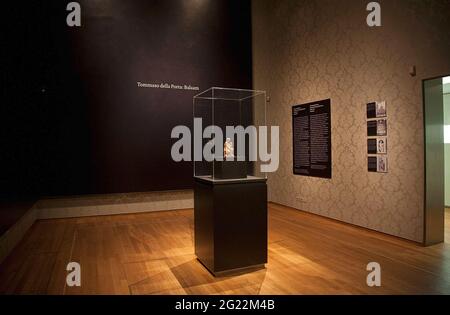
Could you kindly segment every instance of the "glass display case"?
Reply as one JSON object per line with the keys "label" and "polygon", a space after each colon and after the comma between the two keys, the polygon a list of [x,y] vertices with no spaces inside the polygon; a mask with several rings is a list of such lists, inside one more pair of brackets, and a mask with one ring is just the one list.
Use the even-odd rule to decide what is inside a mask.
{"label": "glass display case", "polygon": [[215,180],[233,180],[259,178],[266,178],[266,174],[261,172],[258,148],[259,146],[260,126],[266,126],[266,91],[261,91],[213,87],[193,97],[194,139],[193,151],[194,155],[194,177]]}

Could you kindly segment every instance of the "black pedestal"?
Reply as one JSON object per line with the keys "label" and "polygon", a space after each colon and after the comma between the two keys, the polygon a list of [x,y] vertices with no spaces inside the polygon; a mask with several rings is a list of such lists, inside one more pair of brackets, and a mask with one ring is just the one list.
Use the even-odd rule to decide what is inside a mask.
{"label": "black pedestal", "polygon": [[196,176],[194,192],[195,214],[195,252],[200,262],[214,275],[219,275],[230,271],[264,265],[267,261],[267,188],[265,179],[250,177],[245,179],[227,180],[214,180]]}
{"label": "black pedestal", "polygon": [[214,161],[214,179],[239,179],[247,177],[247,161],[227,160],[222,161]]}

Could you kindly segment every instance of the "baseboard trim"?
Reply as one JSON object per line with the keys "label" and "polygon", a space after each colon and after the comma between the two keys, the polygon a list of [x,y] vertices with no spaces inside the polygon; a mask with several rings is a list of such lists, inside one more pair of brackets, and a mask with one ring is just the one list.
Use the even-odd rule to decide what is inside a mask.
{"label": "baseboard trim", "polygon": [[298,211],[311,216],[320,218],[331,221],[354,228],[372,233],[377,236],[384,239],[395,240],[402,242],[407,242],[405,243],[413,244],[417,246],[424,247],[423,243],[405,238],[395,235],[376,230],[366,227],[347,222],[337,219],[318,214],[314,213],[290,206],[282,204],[277,202],[270,201],[267,203],[276,206],[291,209],[291,210]]}
{"label": "baseboard trim", "polygon": [[0,238],[0,264],[4,261],[24,237],[27,232],[31,227],[37,219],[37,212],[34,204],[11,228],[9,228]]}
{"label": "baseboard trim", "polygon": [[176,191],[140,193],[88,196],[68,198],[46,199],[38,201],[36,208],[38,212],[37,217],[41,219],[74,218],[79,217],[102,216],[124,214],[153,212],[186,209],[193,208],[193,191]]}
{"label": "baseboard trim", "polygon": [[79,196],[60,198],[50,198],[42,199],[37,202],[6,232],[0,238],[0,264],[4,261],[23,238],[27,232],[37,220],[72,218],[115,215],[122,214],[145,213],[176,210],[193,209],[193,190],[178,191],[149,192],[105,195]]}

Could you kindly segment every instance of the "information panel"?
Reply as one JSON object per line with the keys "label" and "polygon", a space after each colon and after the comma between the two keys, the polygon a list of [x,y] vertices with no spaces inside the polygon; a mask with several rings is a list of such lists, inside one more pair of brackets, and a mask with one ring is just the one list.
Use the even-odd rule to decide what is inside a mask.
{"label": "information panel", "polygon": [[331,99],[319,101],[301,105],[293,106],[292,110],[293,122],[293,174],[324,178],[332,178],[331,145],[331,115],[330,111]]}

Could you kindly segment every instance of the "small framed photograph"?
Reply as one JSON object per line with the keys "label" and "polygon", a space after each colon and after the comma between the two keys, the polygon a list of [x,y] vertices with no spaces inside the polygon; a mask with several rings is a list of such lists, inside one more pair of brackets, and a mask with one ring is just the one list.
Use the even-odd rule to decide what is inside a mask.
{"label": "small framed photograph", "polygon": [[368,159],[368,171],[371,172],[377,172],[378,168],[378,161],[376,156],[369,156]]}
{"label": "small framed photograph", "polygon": [[378,143],[377,139],[375,139],[371,138],[367,140],[368,155],[369,154],[377,154],[378,150],[377,149],[377,143]]}
{"label": "small framed photograph", "polygon": [[378,156],[377,159],[377,172],[382,173],[387,173],[388,171],[388,161],[387,156]]}
{"label": "small framed photograph", "polygon": [[366,106],[366,113],[367,119],[371,119],[387,117],[387,108],[386,101],[381,101],[383,102],[375,102],[367,103]]}
{"label": "small framed photograph", "polygon": [[381,117],[385,117],[387,116],[387,112],[386,103],[385,101],[381,102],[377,102],[376,105],[376,116],[377,118]]}
{"label": "small framed photograph", "polygon": [[377,114],[377,104],[376,102],[373,102],[366,104],[366,111],[367,119],[372,119],[377,117],[376,112]]}
{"label": "small framed photograph", "polygon": [[367,136],[372,137],[377,136],[377,121],[375,120],[369,120],[371,121],[367,121]]}
{"label": "small framed photograph", "polygon": [[380,119],[378,120],[377,121],[377,136],[386,136],[387,134],[387,120],[385,119]]}
{"label": "small framed photograph", "polygon": [[387,154],[387,138],[385,137],[380,137],[376,139],[376,146],[377,154]]}

